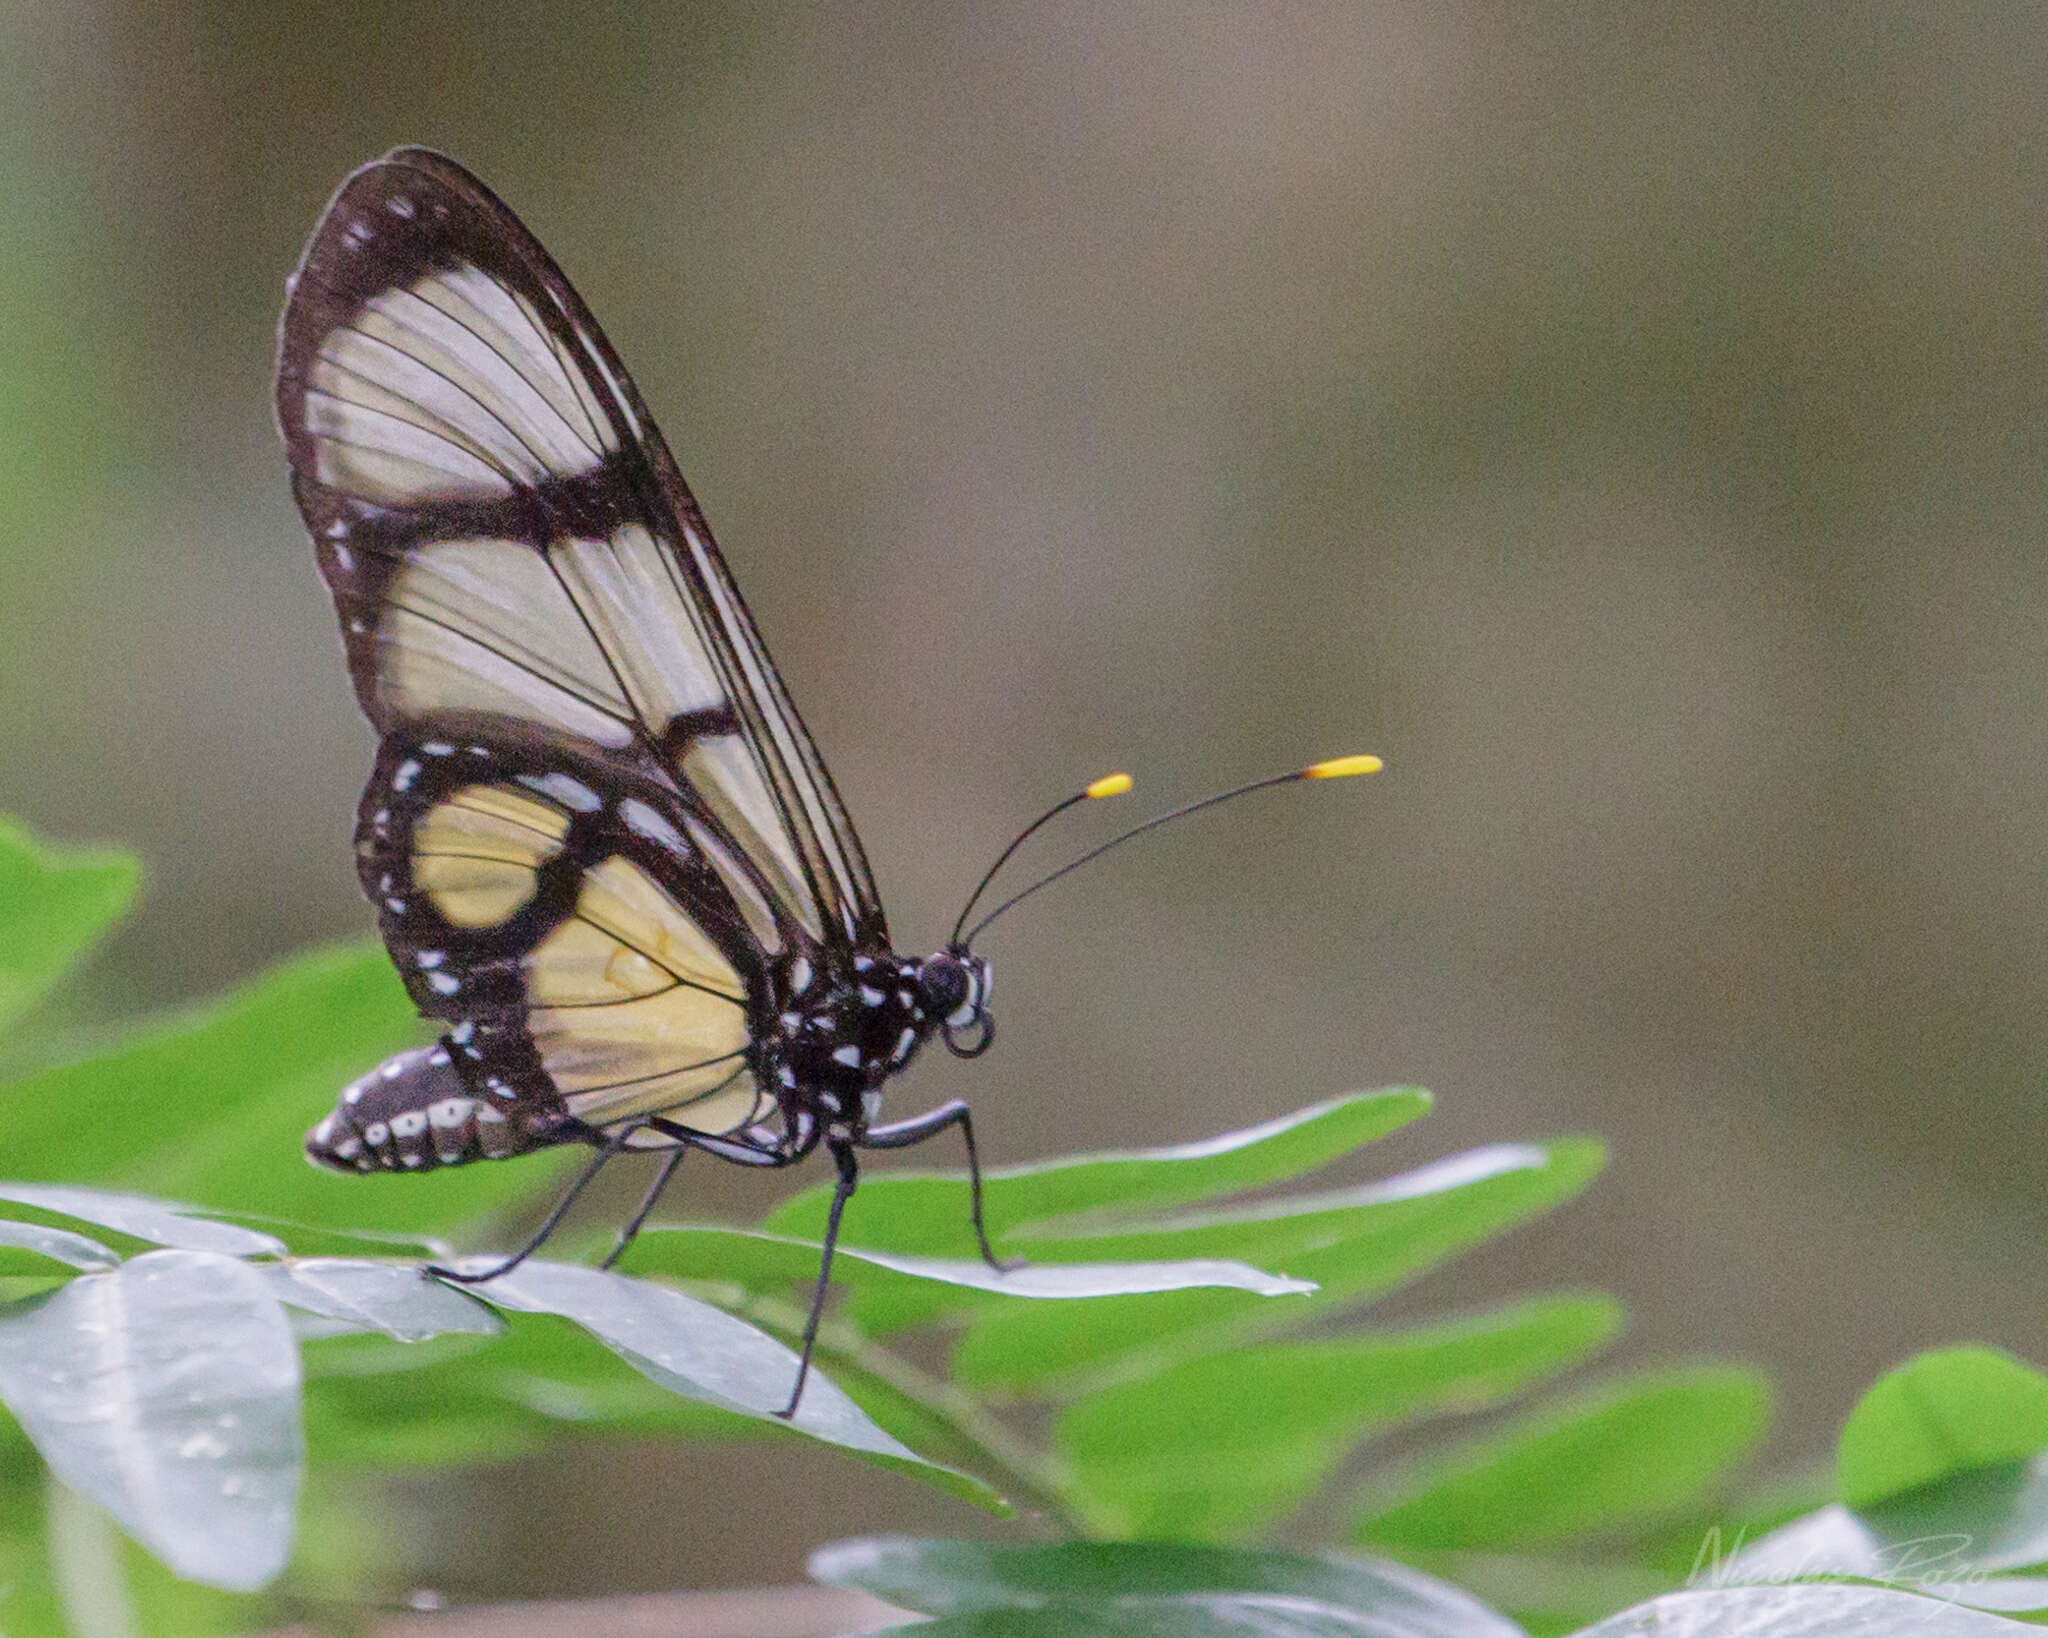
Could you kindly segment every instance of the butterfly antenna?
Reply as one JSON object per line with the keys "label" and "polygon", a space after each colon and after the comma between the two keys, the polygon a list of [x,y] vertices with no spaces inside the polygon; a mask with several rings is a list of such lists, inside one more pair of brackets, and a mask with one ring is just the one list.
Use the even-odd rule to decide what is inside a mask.
{"label": "butterfly antenna", "polygon": [[[1200,800],[1144,822],[1099,845],[1017,893],[980,920],[963,941],[955,936],[954,948],[967,948],[1000,916],[1034,894],[1113,849],[1149,831],[1255,791],[1300,781],[1352,777],[1379,772],[1384,763],[1373,755],[1351,755],[1317,763],[1305,768],[1256,780]],[[1075,797],[1060,805],[1063,809],[1081,798]]]}
{"label": "butterfly antenna", "polygon": [[1009,843],[986,872],[971,894],[956,923],[949,942],[952,948],[961,948],[960,933],[976,903],[1004,865],[1029,838],[1055,817],[1084,801],[1115,796],[1128,792],[1134,783],[1129,775],[1119,772],[1098,778],[1083,789],[1064,798],[1034,820]]}

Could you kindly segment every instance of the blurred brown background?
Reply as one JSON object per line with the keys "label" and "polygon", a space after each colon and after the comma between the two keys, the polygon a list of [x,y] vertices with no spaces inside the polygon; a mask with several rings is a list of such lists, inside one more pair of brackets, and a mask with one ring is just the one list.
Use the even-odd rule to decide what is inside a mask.
{"label": "blurred brown background", "polygon": [[[342,174],[400,140],[440,145],[482,173],[550,244],[634,367],[862,824],[902,944],[929,948],[996,845],[1050,796],[1114,766],[1140,778],[1124,813],[1353,748],[1388,758],[1378,781],[1274,795],[1125,854],[994,937],[1003,1042],[981,1066],[925,1065],[895,1107],[968,1091],[996,1159],[1207,1134],[1364,1084],[1430,1084],[1441,1112],[1388,1147],[1387,1166],[1495,1138],[1595,1129],[1614,1143],[1613,1170],[1585,1202],[1403,1301],[1440,1309],[1539,1284],[1604,1284],[1634,1306],[1630,1358],[1732,1352],[1769,1364],[1785,1390],[1784,1462],[1818,1458],[1858,1388],[1917,1345],[1979,1337],[2048,1360],[2040,1256],[2048,1159],[2048,567],[2043,566],[2048,14],[2033,6],[1487,8],[1363,5],[283,6],[8,3],[0,77],[0,803],[56,835],[132,843],[154,868],[148,906],[98,968],[81,1009],[194,997],[307,942],[364,932],[347,840],[369,753],[268,418],[271,335],[286,270]],[[607,1448],[448,1491],[421,1549],[454,1586],[551,1593],[787,1578],[817,1540],[890,1526],[972,1528],[965,1511],[819,1453]],[[700,1170],[693,1207],[752,1213],[775,1183]]]}

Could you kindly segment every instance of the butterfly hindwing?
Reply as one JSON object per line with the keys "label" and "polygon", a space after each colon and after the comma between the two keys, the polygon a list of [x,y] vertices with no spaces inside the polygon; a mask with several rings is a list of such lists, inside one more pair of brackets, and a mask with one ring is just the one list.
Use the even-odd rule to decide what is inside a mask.
{"label": "butterfly hindwing", "polygon": [[754,1044],[766,1028],[776,981],[744,912],[691,836],[710,834],[665,784],[604,763],[547,734],[494,738],[484,723],[444,720],[437,736],[386,740],[362,805],[357,843],[359,875],[403,979],[422,1012],[455,1024],[446,1042],[470,1090],[517,1115],[523,1127],[590,1131],[654,1113],[691,1130],[722,1133],[760,1121],[769,1110]]}

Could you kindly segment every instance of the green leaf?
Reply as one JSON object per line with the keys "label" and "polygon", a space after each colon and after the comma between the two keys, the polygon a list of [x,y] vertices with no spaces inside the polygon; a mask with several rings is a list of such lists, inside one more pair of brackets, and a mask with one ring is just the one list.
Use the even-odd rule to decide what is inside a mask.
{"label": "green leaf", "polygon": [[2016,1638],[2039,1630],[2027,1624],[1900,1591],[1856,1586],[1781,1585],[1766,1587],[1687,1591],[1669,1594],[1584,1629],[1577,1638],[1779,1638],[1823,1638],[1827,1635],[1851,1635],[1855,1638]]}
{"label": "green leaf", "polygon": [[484,1304],[445,1283],[426,1277],[421,1265],[338,1258],[308,1258],[266,1267],[273,1294],[286,1304],[361,1329],[375,1330],[399,1342],[418,1342],[449,1333],[494,1335],[505,1329],[502,1321]]}
{"label": "green leaf", "polygon": [[[1164,1544],[1073,1543],[1048,1546],[876,1537],[833,1544],[812,1555],[810,1574],[829,1585],[859,1588],[907,1610],[956,1619],[993,1612],[1069,1617],[1080,1625],[952,1627],[946,1620],[905,1631],[1138,1632],[1338,1633],[1400,1638],[1523,1638],[1519,1628],[1462,1591],[1406,1567],[1378,1561]],[[1120,1616],[1132,1621],[1128,1630],[1109,1623]]]}
{"label": "green leaf", "polygon": [[475,1289],[492,1306],[521,1312],[556,1314],[582,1326],[648,1378],[677,1393],[842,1446],[868,1459],[926,1480],[986,1507],[1001,1508],[1000,1498],[981,1481],[925,1460],[878,1427],[842,1390],[814,1369],[794,1418],[777,1418],[794,1383],[798,1357],[779,1340],[718,1309],[670,1288],[597,1269],[535,1259]]}
{"label": "green leaf", "polygon": [[1253,1594],[1190,1594],[1175,1598],[1119,1600],[1094,1604],[1063,1604],[1037,1609],[1004,1608],[939,1618],[928,1623],[885,1629],[904,1638],[1409,1638],[1417,1629],[1398,1619],[1391,1621],[1292,1596]]}
{"label": "green leaf", "polygon": [[82,1275],[47,1299],[0,1313],[0,1394],[60,1480],[104,1508],[179,1575],[235,1591],[262,1586],[284,1568],[304,1453],[298,1423],[299,1359],[287,1320],[258,1271],[233,1258],[204,1252],[161,1251],[144,1254],[108,1273]]}
{"label": "green leaf", "polygon": [[1728,1579],[1747,1580],[1814,1574],[1839,1574],[1881,1579],[1929,1578],[1965,1582],[1979,1576],[2048,1562],[2048,1454],[2029,1461],[1967,1470],[1856,1512],[1837,1504],[1822,1508],[1750,1544],[1728,1561]]}
{"label": "green leaf", "polygon": [[[1078,1393],[1102,1386],[1101,1379],[1151,1374],[1176,1360],[1233,1345],[1395,1287],[1577,1193],[1600,1170],[1604,1151],[1590,1140],[1565,1140],[1546,1145],[1496,1144],[1361,1187],[1225,1210],[1201,1211],[1120,1232],[1021,1237],[1014,1244],[1035,1260],[1082,1261],[1224,1257],[1319,1284],[1320,1291],[1305,1304],[1255,1305],[1235,1293],[1195,1291],[1144,1298],[1108,1298],[1068,1312],[1016,1305],[976,1317],[954,1358],[955,1374],[968,1386],[992,1391]],[[857,1303],[848,1312],[863,1325],[874,1321]]]}
{"label": "green leaf", "polygon": [[[879,1252],[842,1243],[835,1252],[833,1286],[860,1299],[867,1308],[914,1305],[921,1314],[935,1304],[965,1305],[978,1297],[1071,1300],[1208,1288],[1236,1289],[1263,1296],[1304,1295],[1315,1289],[1310,1283],[1270,1275],[1241,1263],[1221,1259],[1133,1263],[1027,1263],[997,1272],[980,1259],[940,1259]],[[807,1287],[816,1279],[823,1248],[818,1242],[717,1225],[652,1225],[639,1236],[627,1258],[629,1268],[689,1280],[726,1282],[753,1292],[781,1292],[796,1284]],[[951,1287],[957,1295],[932,1297],[925,1287]]]}
{"label": "green leaf", "polygon": [[119,852],[57,848],[39,842],[15,821],[0,818],[0,1030],[4,1030],[60,982],[128,909],[141,882],[140,864],[130,856]]}
{"label": "green leaf", "polygon": [[[77,1631],[67,1620],[53,1574],[52,1501],[64,1492],[30,1454],[22,1472],[8,1472],[0,1483],[0,1590],[9,1638],[47,1634],[73,1634]],[[73,1506],[89,1510],[90,1504],[71,1498]]]}
{"label": "green leaf", "polygon": [[0,1086],[0,1149],[14,1175],[60,1181],[86,1176],[191,1200],[206,1207],[350,1229],[428,1232],[472,1222],[547,1185],[559,1161],[443,1168],[419,1176],[347,1176],[306,1166],[300,1158],[303,1131],[330,1109],[341,1087],[381,1058],[417,1040],[422,1028],[381,946],[358,944],[320,950],[288,961],[226,996],[140,1031],[112,1051]]}
{"label": "green leaf", "polygon": [[688,1399],[642,1375],[585,1331],[552,1315],[510,1314],[510,1329],[489,1341],[450,1333],[400,1350],[364,1334],[314,1343],[306,1348],[308,1440],[317,1461],[344,1463],[351,1468],[407,1469],[458,1462],[485,1463],[514,1459],[572,1434],[720,1439],[776,1437],[761,1422]]}
{"label": "green leaf", "polygon": [[[1240,1192],[1303,1174],[1402,1127],[1429,1111],[1431,1095],[1419,1089],[1397,1088],[1350,1095],[1255,1126],[1197,1142],[1138,1151],[1113,1151],[987,1170],[984,1175],[984,1214],[991,1237],[1000,1237],[1021,1225],[1094,1211],[1166,1206]],[[882,1251],[972,1256],[977,1253],[967,1214],[967,1173],[905,1173],[865,1176],[847,1217],[848,1233],[865,1247]],[[821,1239],[832,1189],[825,1185],[799,1193],[773,1210],[760,1226],[768,1232]]]}
{"label": "green leaf", "polygon": [[1441,1553],[1415,1555],[1419,1565],[1498,1607],[1541,1638],[1577,1633],[1579,1629],[1618,1611],[1649,1600],[1684,1582],[1684,1572],[1666,1575],[1632,1564],[1519,1554]]}
{"label": "green leaf", "polygon": [[0,1220],[0,1246],[18,1254],[14,1256],[0,1255],[0,1273],[46,1273],[44,1263],[53,1261],[80,1271],[103,1271],[118,1265],[121,1259],[109,1247],[70,1231],[38,1224]]}
{"label": "green leaf", "polygon": [[1770,1389],[1760,1374],[1743,1367],[1706,1365],[1644,1372],[1540,1413],[1505,1433],[1437,1458],[1398,1493],[1379,1502],[1358,1520],[1354,1537],[1363,1544],[1401,1549],[1508,1551],[1553,1545],[1653,1520],[1693,1502],[1724,1476],[1764,1434],[1770,1416]]}
{"label": "green leaf", "polygon": [[1839,1494],[1846,1505],[1859,1509],[1958,1472],[2023,1460],[2048,1447],[2048,1379],[2008,1354],[1990,1347],[1955,1347],[1923,1353],[1883,1376],[1855,1407],[1844,1426],[1838,1453]]}
{"label": "green leaf", "polygon": [[1275,1520],[1318,1488],[1360,1437],[1424,1415],[1488,1408],[1602,1349],[1621,1329],[1622,1311],[1610,1298],[1568,1296],[1534,1300],[1485,1314],[1398,1333],[1255,1346],[1185,1361],[1149,1377],[1110,1388],[1071,1406],[1057,1422],[1056,1442],[1070,1465],[1078,1504],[1097,1535],[1226,1539]]}
{"label": "green leaf", "polygon": [[[1726,1495],[1711,1496],[1704,1504],[1636,1537],[1627,1548],[1630,1562],[1661,1574],[1667,1584],[1695,1575],[1704,1564],[1717,1562],[1827,1503],[1835,1492],[1831,1461],[1784,1471],[1759,1480],[1746,1481]],[[1645,1593],[1609,1606],[1616,1609],[1650,1595]]]}
{"label": "green leaf", "polygon": [[275,1256],[284,1254],[285,1244],[270,1235],[196,1215],[195,1208],[149,1197],[91,1188],[7,1183],[0,1185],[0,1200],[90,1223],[159,1246],[237,1256]]}

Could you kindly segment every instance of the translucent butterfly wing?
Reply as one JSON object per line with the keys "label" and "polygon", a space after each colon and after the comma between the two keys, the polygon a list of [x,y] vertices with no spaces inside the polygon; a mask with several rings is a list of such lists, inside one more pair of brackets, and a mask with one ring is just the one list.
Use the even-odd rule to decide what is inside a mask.
{"label": "translucent butterfly wing", "polygon": [[335,196],[298,269],[281,329],[277,403],[299,501],[338,606],[359,701],[379,730],[396,737],[447,716],[537,729],[660,773],[713,817],[731,891],[764,898],[785,942],[814,946],[886,942],[886,927],[859,840],[672,458],[607,340],[553,261],[504,205],[458,165],[424,150],[402,149],[352,175]]}

